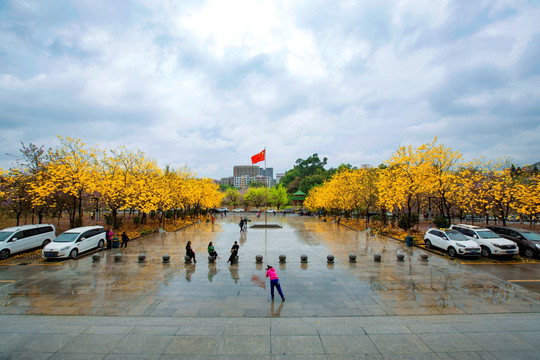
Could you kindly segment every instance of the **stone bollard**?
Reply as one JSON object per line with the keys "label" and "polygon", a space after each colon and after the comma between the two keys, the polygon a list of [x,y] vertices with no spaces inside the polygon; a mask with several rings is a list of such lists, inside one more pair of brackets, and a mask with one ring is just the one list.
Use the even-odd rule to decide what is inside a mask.
{"label": "stone bollard", "polygon": [[257,264],[261,264],[263,261],[263,256],[261,255],[256,255],[255,258]]}
{"label": "stone bollard", "polygon": [[308,256],[304,254],[300,256],[301,262],[302,263],[308,263]]}
{"label": "stone bollard", "polygon": [[185,263],[190,264],[192,263],[192,259],[189,255],[185,255],[184,260],[185,258]]}
{"label": "stone bollard", "polygon": [[373,257],[375,262],[381,262],[382,257],[381,254],[374,254]]}
{"label": "stone bollard", "polygon": [[424,261],[428,261],[428,254],[426,253],[421,253],[420,256],[420,260]]}
{"label": "stone bollard", "polygon": [[356,258],[357,258],[356,254],[351,253],[350,255],[349,253],[349,262],[352,263],[356,263]]}
{"label": "stone bollard", "polygon": [[332,264],[334,263],[334,259],[335,259],[334,255],[330,254],[328,255],[327,256],[327,263]]}
{"label": "stone bollard", "polygon": [[279,256],[279,262],[282,263],[286,263],[286,255],[282,255],[284,254],[280,255]]}
{"label": "stone bollard", "polygon": [[208,262],[211,263],[215,263],[216,258],[214,256],[210,255],[208,257]]}
{"label": "stone bollard", "polygon": [[102,257],[98,254],[96,253],[92,255],[92,258],[93,262],[99,262],[101,258]]}
{"label": "stone bollard", "polygon": [[141,263],[145,262],[146,260],[146,254],[142,253],[138,255],[138,262]]}
{"label": "stone bollard", "polygon": [[164,254],[162,257],[162,262],[165,263],[169,263],[170,261],[170,255],[168,254]]}
{"label": "stone bollard", "polygon": [[397,253],[396,255],[397,261],[402,262],[404,261],[404,254],[400,253]]}
{"label": "stone bollard", "polygon": [[122,260],[122,254],[120,253],[116,253],[114,256],[114,261],[117,262],[121,262]]}

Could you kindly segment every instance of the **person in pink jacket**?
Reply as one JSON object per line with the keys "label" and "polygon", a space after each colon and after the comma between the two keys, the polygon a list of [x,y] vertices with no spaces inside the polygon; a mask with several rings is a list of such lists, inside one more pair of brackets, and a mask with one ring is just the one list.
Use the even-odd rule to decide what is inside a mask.
{"label": "person in pink jacket", "polygon": [[283,302],[285,299],[280,284],[279,279],[275,270],[272,266],[268,265],[267,264],[267,268],[266,277],[270,278],[271,299],[274,300],[274,287],[277,287],[278,292],[281,297]]}

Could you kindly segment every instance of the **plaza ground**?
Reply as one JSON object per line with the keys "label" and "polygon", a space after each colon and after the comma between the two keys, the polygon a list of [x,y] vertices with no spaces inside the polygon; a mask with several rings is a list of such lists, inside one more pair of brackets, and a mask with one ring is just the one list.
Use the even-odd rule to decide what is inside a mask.
{"label": "plaza ground", "polygon": [[[93,263],[90,254],[74,260],[23,265],[0,266],[0,358],[67,359],[164,359],[172,358],[341,359],[353,358],[496,359],[540,358],[540,298],[538,293],[465,264],[433,255],[426,262],[420,259],[420,250],[384,237],[372,236],[313,218],[270,216],[267,222],[281,225],[281,229],[250,229],[244,236],[239,233],[238,216],[227,215],[214,224],[202,223],[174,233],[158,233],[130,243],[127,249],[100,252],[101,260]],[[287,301],[271,301],[264,275],[265,264],[274,265],[281,279]],[[185,243],[191,239],[198,260],[197,264],[184,264]],[[226,264],[229,250],[235,240],[240,243],[239,264]],[[211,240],[221,257],[216,264],[208,264],[206,247]],[[123,255],[123,262],[114,262],[113,255],[120,250]],[[162,264],[161,256],[170,253],[172,263]],[[254,263],[257,254],[264,255],[264,264]],[[327,264],[327,254],[335,255],[335,264]],[[375,252],[383,255],[380,263],[373,262]],[[349,263],[350,253],[357,254],[357,263]],[[146,262],[138,263],[139,253],[146,253]],[[397,252],[405,255],[405,262],[396,261]],[[300,263],[300,255],[308,255],[308,264]],[[286,263],[278,263],[281,253],[287,256]],[[250,225],[265,221],[253,217]],[[531,268],[538,270],[538,264],[530,263]]]}

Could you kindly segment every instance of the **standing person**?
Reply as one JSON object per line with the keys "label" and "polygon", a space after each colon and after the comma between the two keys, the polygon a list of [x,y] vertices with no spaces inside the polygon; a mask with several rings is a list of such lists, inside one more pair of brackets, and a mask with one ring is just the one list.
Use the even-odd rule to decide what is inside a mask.
{"label": "standing person", "polygon": [[267,264],[267,268],[266,277],[270,277],[271,299],[274,300],[274,287],[277,287],[278,292],[282,299],[282,301],[286,301],[282,291],[280,284],[279,279],[275,270],[272,266],[268,265]]}
{"label": "standing person", "polygon": [[195,254],[191,247],[191,241],[188,241],[186,247],[186,255],[192,258],[195,264],[196,263],[197,263],[196,259]]}
{"label": "standing person", "polygon": [[214,257],[216,259],[220,258],[215,250],[214,245],[213,247],[213,242],[210,242],[208,246],[208,251],[209,255]]}
{"label": "standing person", "polygon": [[235,240],[233,247],[232,245],[231,251],[230,249],[231,254],[227,262],[228,264],[229,262],[232,264],[234,262],[235,258],[238,254],[239,248],[238,242],[236,241]]}
{"label": "standing person", "polygon": [[239,224],[240,229],[240,233],[243,233],[244,231],[244,220],[242,217]]}
{"label": "standing person", "polygon": [[211,216],[211,220],[212,226],[214,224],[216,219],[214,215]]}
{"label": "standing person", "polygon": [[107,243],[107,250],[112,250],[112,241],[114,234],[114,232],[113,231],[109,229],[107,232],[107,239],[106,237]]}
{"label": "standing person", "polygon": [[121,235],[122,242],[121,243],[120,248],[125,247],[127,248],[127,244],[129,240],[129,238],[125,232],[125,230]]}

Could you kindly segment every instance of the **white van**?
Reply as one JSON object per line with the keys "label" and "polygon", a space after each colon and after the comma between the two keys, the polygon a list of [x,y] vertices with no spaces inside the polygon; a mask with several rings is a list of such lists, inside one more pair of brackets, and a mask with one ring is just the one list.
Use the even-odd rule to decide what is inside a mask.
{"label": "white van", "polygon": [[52,242],[43,248],[42,254],[44,258],[65,258],[69,257],[74,259],[81,253],[94,249],[103,248],[105,242],[106,234],[104,228],[101,226],[88,226],[71,229],[61,234]]}
{"label": "white van", "polygon": [[6,259],[12,254],[27,250],[34,248],[45,246],[56,238],[56,231],[54,225],[48,224],[38,224],[34,225],[26,225],[7,228],[0,230],[0,260]]}

